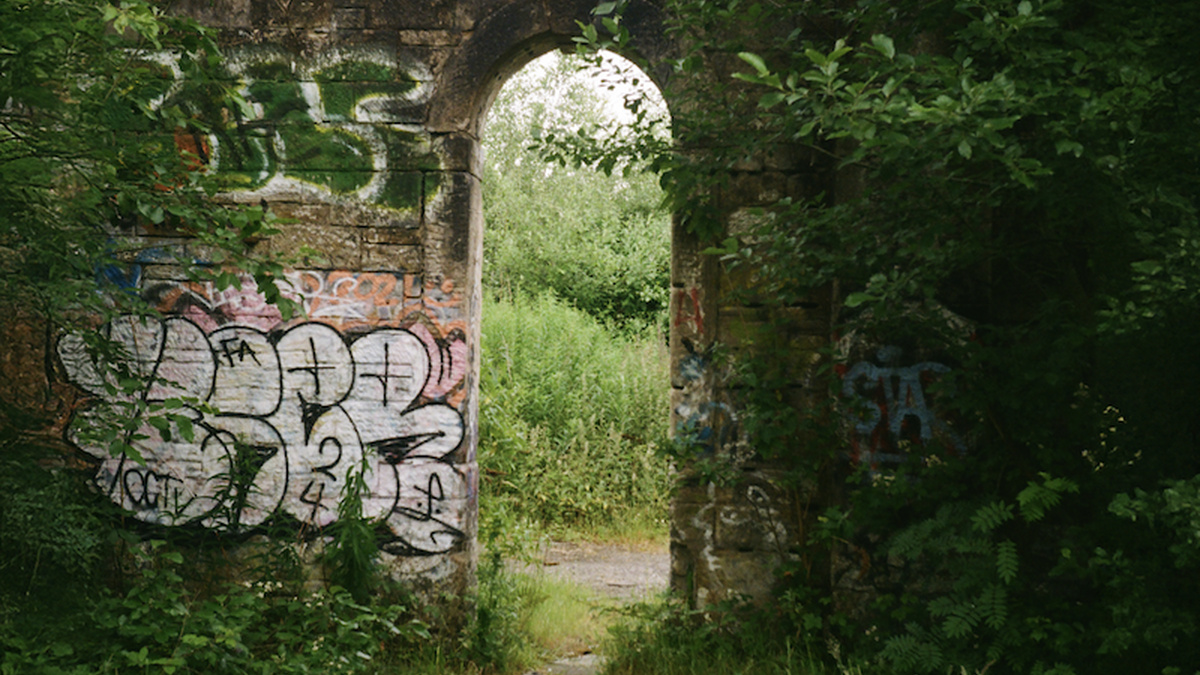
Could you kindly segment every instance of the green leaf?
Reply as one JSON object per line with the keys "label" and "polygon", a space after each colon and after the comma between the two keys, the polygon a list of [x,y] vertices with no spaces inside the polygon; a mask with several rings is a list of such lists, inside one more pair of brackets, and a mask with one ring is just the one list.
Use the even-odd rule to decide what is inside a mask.
{"label": "green leaf", "polygon": [[870,294],[863,292],[855,292],[849,294],[843,302],[844,306],[851,308],[857,307],[866,303],[875,301],[876,297]]}
{"label": "green leaf", "polygon": [[773,107],[783,101],[787,96],[787,94],[783,92],[770,92],[762,97],[759,102],[759,107],[765,109]]}
{"label": "green leaf", "polygon": [[1015,580],[1019,569],[1019,562],[1016,545],[1014,542],[1007,540],[997,544],[997,552],[996,562],[997,572],[1002,581],[1006,584],[1008,584]]}
{"label": "green leaf", "polygon": [[1055,144],[1056,152],[1060,155],[1070,153],[1077,157],[1082,155],[1084,147],[1081,143],[1070,139],[1058,139]]}
{"label": "green leaf", "polygon": [[770,72],[763,59],[756,54],[749,52],[739,52],[738,55],[741,59],[752,66],[756,71],[759,76],[766,76]]}
{"label": "green leaf", "polygon": [[978,509],[972,517],[972,529],[978,532],[988,533],[994,530],[1002,524],[1014,518],[1013,505],[1001,500],[997,500]]}
{"label": "green leaf", "polygon": [[896,54],[893,39],[883,34],[876,34],[871,37],[872,46],[889,60],[893,60]]}
{"label": "green leaf", "polygon": [[191,419],[185,416],[179,415],[171,416],[178,427],[179,434],[188,442],[194,442],[195,438],[194,426]]}
{"label": "green leaf", "polygon": [[1144,260],[1135,262],[1130,265],[1133,270],[1139,274],[1146,276],[1152,276],[1161,272],[1164,268],[1161,262],[1156,260]]}

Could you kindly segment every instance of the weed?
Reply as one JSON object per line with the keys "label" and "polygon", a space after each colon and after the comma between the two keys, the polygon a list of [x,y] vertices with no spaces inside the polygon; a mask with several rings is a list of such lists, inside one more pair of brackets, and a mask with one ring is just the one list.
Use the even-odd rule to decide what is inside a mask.
{"label": "weed", "polygon": [[660,340],[650,335],[632,338],[615,334],[589,316],[548,295],[495,302],[485,306],[480,420],[481,508],[485,528],[492,522],[505,529],[547,528],[558,536],[574,531],[627,530],[643,533],[664,530],[668,487],[668,464],[659,451],[667,442],[667,354]]}
{"label": "weed", "polygon": [[610,629],[610,637],[604,648],[608,664],[605,672],[611,675],[722,675],[733,674],[756,675],[821,675],[832,672],[848,675],[856,671],[846,666],[831,672],[814,653],[814,646],[797,634],[788,634],[781,624],[766,613],[751,608],[729,604],[704,612],[687,609],[673,598],[632,605],[622,610],[620,620]]}

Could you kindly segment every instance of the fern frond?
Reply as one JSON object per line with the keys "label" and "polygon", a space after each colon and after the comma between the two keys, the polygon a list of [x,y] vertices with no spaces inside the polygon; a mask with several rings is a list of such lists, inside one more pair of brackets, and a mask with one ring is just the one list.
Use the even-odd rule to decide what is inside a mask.
{"label": "fern frond", "polygon": [[1009,540],[1005,540],[996,545],[996,559],[997,571],[1002,581],[1006,584],[1012,583],[1015,579],[1017,575],[1019,567],[1019,560],[1015,543]]}
{"label": "fern frond", "polygon": [[973,530],[983,533],[991,532],[1014,517],[1013,505],[1002,500],[997,500],[978,509],[971,518]]}
{"label": "fern frond", "polygon": [[995,584],[989,584],[980,595],[978,603],[985,624],[992,629],[998,630],[1003,627],[1006,622],[1008,613],[1007,600],[1007,592],[1002,586]]}

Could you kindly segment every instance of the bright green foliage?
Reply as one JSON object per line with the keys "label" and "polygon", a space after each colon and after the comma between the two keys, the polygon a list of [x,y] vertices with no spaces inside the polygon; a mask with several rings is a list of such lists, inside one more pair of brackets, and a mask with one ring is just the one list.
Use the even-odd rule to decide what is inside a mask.
{"label": "bright green foliage", "polygon": [[[663,159],[669,194],[684,224],[713,243],[726,265],[754,283],[745,301],[788,308],[837,285],[839,332],[869,343],[931,349],[954,370],[943,379],[937,412],[964,441],[964,453],[911,443],[908,463],[852,474],[846,509],[826,516],[828,538],[869,559],[875,598],[846,616],[820,615],[845,648],[889,672],[1081,673],[1090,672],[1192,672],[1200,661],[1200,568],[1193,529],[1199,459],[1193,402],[1200,394],[1200,294],[1198,189],[1200,148],[1199,7],[1194,3],[1021,1],[860,2],[846,5],[680,0],[670,3],[680,77],[673,130],[688,153]],[[841,382],[831,375],[829,403],[798,421],[776,393],[796,375],[779,372],[784,359],[769,350],[738,365],[745,384],[743,427],[757,450],[792,467],[803,481],[815,471],[846,470]],[[760,228],[727,234],[713,201],[738,167],[782,145],[808,159],[812,170],[838,176],[829,187],[763,208]],[[825,453],[797,457],[790,453],[799,430],[827,444]],[[594,29],[582,39],[600,47],[629,40],[614,14],[609,39]],[[724,54],[740,54],[740,73],[724,80],[718,67]],[[785,335],[792,327],[781,321],[768,329]],[[625,3],[603,3],[610,14]]]}
{"label": "bright green foliage", "polygon": [[484,307],[479,460],[482,468],[481,515],[507,531],[523,520],[561,531],[575,529],[658,530],[666,510],[668,462],[655,450],[666,442],[667,363],[665,346],[653,337],[633,339],[614,335],[591,317],[548,295],[533,299],[494,302]]}
{"label": "bright green foliage", "polygon": [[622,178],[590,167],[566,167],[550,164],[531,147],[540,136],[574,134],[608,118],[598,76],[579,71],[580,61],[551,54],[531,64],[505,86],[490,113],[485,135],[485,256],[480,428],[481,502],[483,529],[518,542],[527,527],[549,528],[560,534],[569,532],[642,534],[661,531],[667,491],[667,462],[654,450],[665,444],[668,400],[666,352],[656,328],[664,323],[668,293],[668,218],[659,206],[662,196],[653,176],[637,173]]}
{"label": "bright green foliage", "polygon": [[607,119],[599,81],[580,73],[578,60],[551,54],[529,66],[505,86],[489,114],[484,140],[485,286],[495,292],[536,294],[549,290],[580,309],[614,324],[659,324],[666,311],[668,287],[669,217],[660,207],[662,195],[654,176],[637,172],[621,177],[587,166],[566,167],[547,163],[531,146],[544,135],[573,135]]}

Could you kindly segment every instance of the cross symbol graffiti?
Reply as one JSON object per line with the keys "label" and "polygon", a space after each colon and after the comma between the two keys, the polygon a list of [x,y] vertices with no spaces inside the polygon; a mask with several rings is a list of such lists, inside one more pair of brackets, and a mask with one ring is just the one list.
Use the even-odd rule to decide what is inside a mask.
{"label": "cross symbol graffiti", "polygon": [[362,373],[367,377],[372,377],[376,379],[380,382],[382,389],[382,403],[384,406],[388,405],[388,394],[390,386],[390,380],[394,379],[407,380],[413,380],[411,364],[397,364],[403,366],[405,372],[399,372],[393,373],[390,367],[390,344],[384,343],[383,373]]}
{"label": "cross symbol graffiti", "polygon": [[330,365],[320,366],[313,338],[309,336],[310,358],[312,365],[289,368],[287,372],[306,372],[313,376],[314,382],[314,396],[320,397],[320,370],[334,370],[337,366]]}

